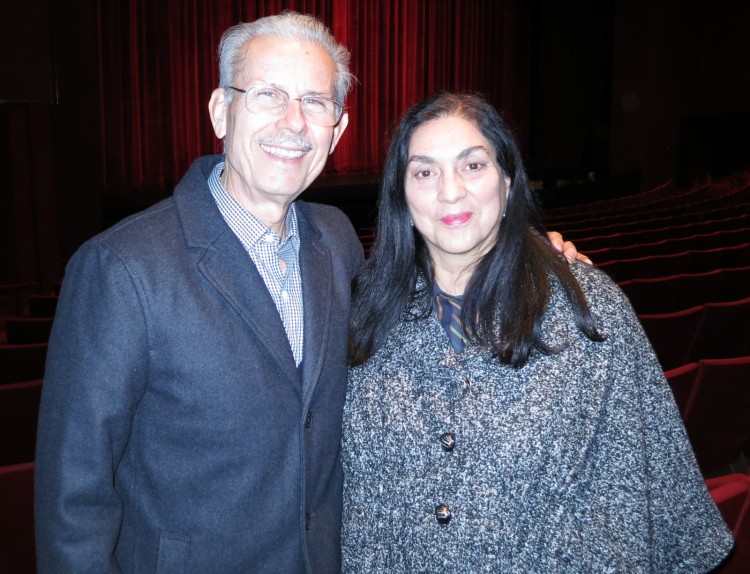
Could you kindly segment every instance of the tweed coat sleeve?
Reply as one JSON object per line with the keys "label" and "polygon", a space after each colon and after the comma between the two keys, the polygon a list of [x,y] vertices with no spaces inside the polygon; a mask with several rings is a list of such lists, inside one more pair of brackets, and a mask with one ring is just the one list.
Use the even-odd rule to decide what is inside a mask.
{"label": "tweed coat sleeve", "polygon": [[[630,303],[617,286],[597,270],[577,266],[576,273],[599,324],[605,326],[611,351],[607,377],[612,383],[606,408],[608,428],[601,429],[599,442],[610,444],[607,460],[599,464],[609,466],[609,471],[627,479],[621,484],[610,482],[619,489],[642,488],[648,529],[643,536],[624,541],[643,554],[652,572],[706,572],[718,564],[731,549],[733,542],[719,512],[707,491],[676,404],[661,367]],[[629,444],[621,440],[636,428],[635,441]],[[607,492],[600,492],[599,496],[614,497],[621,496],[615,488]],[[620,525],[622,531],[628,531],[627,525]],[[627,523],[629,516],[623,515],[622,520]],[[643,472],[633,472],[640,467]]]}

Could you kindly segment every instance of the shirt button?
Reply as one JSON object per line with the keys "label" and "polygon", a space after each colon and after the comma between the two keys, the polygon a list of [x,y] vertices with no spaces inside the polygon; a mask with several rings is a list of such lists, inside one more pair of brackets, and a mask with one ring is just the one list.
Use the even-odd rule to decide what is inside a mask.
{"label": "shirt button", "polygon": [[438,524],[447,524],[451,521],[452,515],[451,511],[447,505],[438,505],[435,510],[435,514]]}
{"label": "shirt button", "polygon": [[441,447],[442,447],[444,451],[449,452],[453,451],[455,447],[456,441],[455,435],[451,433],[444,433],[440,438]]}

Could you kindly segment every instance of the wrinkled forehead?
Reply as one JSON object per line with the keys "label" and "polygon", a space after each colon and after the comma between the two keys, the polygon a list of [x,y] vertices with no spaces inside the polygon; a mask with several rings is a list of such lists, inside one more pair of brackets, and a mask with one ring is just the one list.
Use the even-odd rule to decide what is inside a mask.
{"label": "wrinkled forehead", "polygon": [[244,86],[259,82],[279,87],[291,93],[315,93],[332,95],[335,80],[336,68],[334,61],[325,49],[312,41],[278,36],[260,36],[246,43],[244,50],[244,60],[238,72],[240,77],[235,80]]}

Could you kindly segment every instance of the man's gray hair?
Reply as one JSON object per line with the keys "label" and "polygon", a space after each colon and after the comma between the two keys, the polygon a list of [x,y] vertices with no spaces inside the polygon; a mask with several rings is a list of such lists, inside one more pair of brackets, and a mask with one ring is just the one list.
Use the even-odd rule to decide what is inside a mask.
{"label": "man's gray hair", "polygon": [[[264,36],[276,36],[298,41],[305,40],[321,47],[330,55],[336,67],[333,98],[342,104],[355,79],[349,70],[350,54],[344,46],[338,43],[323,23],[315,17],[285,10],[282,14],[265,17],[248,23],[240,23],[226,30],[221,39],[218,50],[220,79],[218,87],[227,89],[242,70],[245,56],[245,45],[254,38]],[[227,99],[231,101],[234,90],[227,90]]]}

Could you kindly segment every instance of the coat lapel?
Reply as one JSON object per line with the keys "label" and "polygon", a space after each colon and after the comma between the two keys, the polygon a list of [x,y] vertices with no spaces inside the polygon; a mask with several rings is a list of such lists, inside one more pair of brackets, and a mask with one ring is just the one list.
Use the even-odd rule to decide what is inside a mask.
{"label": "coat lapel", "polygon": [[232,253],[239,240],[229,232],[214,244],[216,248],[206,252],[205,256],[198,261],[198,268],[248,325],[252,332],[279,366],[292,384],[299,386],[299,376],[284,327],[273,300],[263,280],[246,251],[240,244],[236,253]]}
{"label": "coat lapel", "polygon": [[299,375],[281,318],[260,274],[239,240],[232,232],[222,217],[211,195],[207,182],[211,169],[222,156],[203,158],[194,164],[175,190],[175,199],[182,222],[186,243],[196,251],[196,267],[246,323],[253,334],[275,362],[291,384],[299,388]]}
{"label": "coat lapel", "polygon": [[333,305],[333,269],[330,249],[320,239],[320,233],[310,218],[309,211],[303,202],[297,202],[298,221],[300,232],[300,263],[304,308],[304,341],[303,386],[306,396],[313,391],[322,369],[330,331],[331,306]]}

